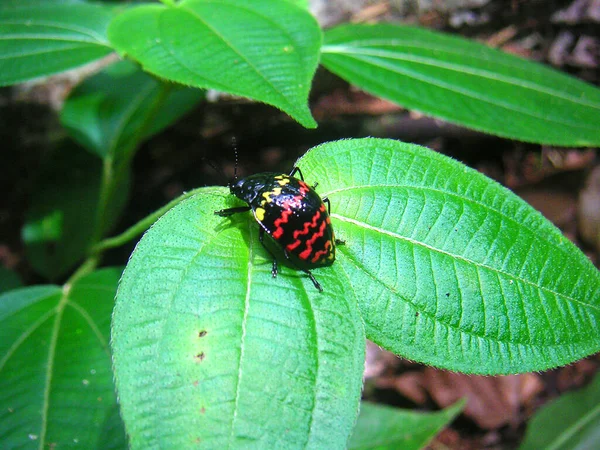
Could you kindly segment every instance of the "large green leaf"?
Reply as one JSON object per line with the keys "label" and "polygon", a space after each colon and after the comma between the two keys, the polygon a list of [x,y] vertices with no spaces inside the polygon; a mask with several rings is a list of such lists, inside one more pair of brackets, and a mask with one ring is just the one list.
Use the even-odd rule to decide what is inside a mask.
{"label": "large green leaf", "polygon": [[114,46],[122,53],[140,62],[144,69],[160,77],[194,87],[214,89],[251,98],[276,106],[307,127],[316,127],[307,105],[307,101],[313,75],[316,69],[321,41],[321,32],[314,18],[305,10],[287,1],[259,0],[244,3],[237,0],[184,0],[173,6],[147,5],[131,9],[115,19],[109,29],[109,37]]}
{"label": "large green leaf", "polygon": [[[37,272],[50,279],[56,279],[71,270],[84,255],[91,242],[96,225],[98,200],[100,195],[102,164],[100,159],[78,147],[65,146],[57,151],[45,164],[30,202],[22,234],[29,262]],[[117,189],[118,195],[102,218],[103,232],[107,231],[114,226],[128,199],[129,179],[128,175],[121,182]]]}
{"label": "large green leaf", "polygon": [[57,448],[114,449],[126,448],[126,441],[116,402],[109,349],[109,326],[116,288],[120,273],[119,269],[103,269],[81,278],[70,286],[39,286],[23,288],[0,295],[0,406],[0,448]]}
{"label": "large green leaf", "polygon": [[369,449],[386,450],[400,449],[405,450],[418,450],[424,447],[430,441],[461,412],[465,403],[461,401],[445,410],[435,413],[421,413],[365,402],[361,403],[361,408],[357,423],[348,447],[351,450],[365,450]]}
{"label": "large green leaf", "polygon": [[112,333],[115,374],[122,412],[133,448],[196,448],[199,444],[209,448],[344,448],[352,430],[359,405],[364,359],[364,333],[355,298],[346,278],[340,278],[331,267],[318,270],[315,274],[329,295],[319,293],[305,274],[283,265],[277,279],[271,278],[271,262],[258,240],[257,224],[247,215],[224,219],[212,213],[225,207],[230,199],[224,188],[205,188],[167,213],[144,236],[135,250],[123,275],[117,296]]}
{"label": "large green leaf", "polygon": [[502,136],[526,141],[562,145],[590,146],[600,144],[600,89],[551,69],[467,40],[418,28],[383,24],[373,25],[345,25],[326,31],[321,61],[324,66],[348,81],[368,91],[413,109],[479,130]]}
{"label": "large green leaf", "polygon": [[535,450],[539,449],[558,450],[591,450],[597,448],[600,437],[600,375],[596,375],[592,383],[587,387],[577,392],[566,394],[545,406],[535,415],[529,424],[524,440],[519,450]]}
{"label": "large green leaf", "polygon": [[50,75],[80,66],[109,54],[112,50],[106,36],[108,25],[113,16],[114,8],[99,4],[90,4],[71,2],[11,2],[0,9],[0,86],[18,83],[42,76]]}
{"label": "large green leaf", "polygon": [[544,369],[570,362],[600,350],[600,273],[582,252],[536,211],[508,190],[477,172],[453,160],[422,147],[389,140],[359,139],[329,143],[315,148],[298,162],[309,184],[318,182],[319,193],[330,198],[334,230],[347,244],[339,247],[337,260],[333,267],[341,280],[351,280],[365,323],[367,337],[382,346],[410,359],[453,370],[484,374],[521,372]]}
{"label": "large green leaf", "polygon": [[[100,73],[86,80],[69,96],[61,112],[61,122],[84,147],[103,158],[109,155],[117,159],[126,156],[136,148],[140,140],[158,132],[172,123],[193,108],[204,95],[201,90],[176,86],[170,86],[143,72],[133,62],[123,61],[108,67]],[[155,111],[156,101],[163,104]],[[147,124],[150,115],[152,118],[151,123]]]}

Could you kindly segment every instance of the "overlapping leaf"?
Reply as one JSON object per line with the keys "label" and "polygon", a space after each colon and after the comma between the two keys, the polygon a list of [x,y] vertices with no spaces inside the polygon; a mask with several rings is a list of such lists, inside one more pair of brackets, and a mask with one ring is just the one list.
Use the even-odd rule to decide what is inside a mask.
{"label": "overlapping leaf", "polygon": [[319,182],[319,192],[331,200],[333,225],[338,236],[345,241],[333,267],[344,274],[339,277],[351,280],[365,322],[367,337],[384,347],[411,359],[458,371],[489,374],[533,371],[568,363],[600,350],[600,273],[576,247],[536,211],[505,188],[457,162],[422,147],[388,140],[362,139],[328,143],[314,149],[298,162],[309,183]]}
{"label": "overlapping leaf", "polygon": [[115,373],[123,415],[133,448],[194,448],[199,443],[211,448],[343,448],[350,435],[359,405],[364,359],[364,332],[355,299],[346,279],[340,278],[329,268],[318,271],[319,280],[330,295],[321,295],[302,272],[283,266],[277,279],[271,278],[271,261],[258,241],[256,223],[247,215],[224,219],[212,213],[227,206],[225,188],[203,190],[170,211],[149,230],[137,246],[124,273],[118,292],[112,331]]}
{"label": "overlapping leaf", "polygon": [[548,449],[563,450],[581,450],[592,449],[597,446],[600,433],[600,376],[596,375],[591,384],[577,392],[568,393],[543,407],[533,418],[530,422],[523,442],[519,449],[524,450]]}
{"label": "overlapping leaf", "polygon": [[600,144],[600,90],[590,85],[544,66],[459,38],[418,28],[383,24],[371,25],[345,25],[326,31],[321,62],[326,68],[365,90],[411,108],[463,125],[501,136],[527,141],[560,145],[596,146]]}
{"label": "overlapping leaf", "polygon": [[190,86],[213,89],[258,100],[276,106],[307,127],[317,126],[308,109],[307,103],[312,77],[316,69],[321,41],[321,32],[314,18],[304,9],[285,1],[258,0],[250,2],[241,2],[234,0],[184,0],[172,6],[147,5],[134,8],[122,14],[111,23],[109,35],[112,44],[122,53],[140,62],[144,69],[160,77]]}
{"label": "overlapping leaf", "polygon": [[36,286],[19,289],[0,295],[0,412],[0,441],[5,448],[79,447],[89,449],[126,449],[126,441],[116,402],[108,343],[110,318],[120,269],[103,269],[80,278],[72,285],[62,289],[57,286]]}
{"label": "overlapping leaf", "polygon": [[362,402],[361,408],[356,427],[353,434],[348,447],[351,450],[365,450],[369,449],[386,450],[402,449],[407,450],[418,450],[423,448],[450,422],[459,414],[464,406],[464,402],[459,402],[443,411],[435,413],[419,413],[366,402]]}

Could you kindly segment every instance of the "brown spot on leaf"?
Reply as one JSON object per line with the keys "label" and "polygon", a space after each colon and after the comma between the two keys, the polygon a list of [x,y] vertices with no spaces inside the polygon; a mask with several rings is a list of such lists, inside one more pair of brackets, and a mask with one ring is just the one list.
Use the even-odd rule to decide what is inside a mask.
{"label": "brown spot on leaf", "polygon": [[205,353],[203,352],[199,352],[195,357],[196,361],[199,362],[203,361],[205,358]]}
{"label": "brown spot on leaf", "polygon": [[207,331],[205,330],[203,330],[199,332],[198,337],[201,338],[207,335]]}

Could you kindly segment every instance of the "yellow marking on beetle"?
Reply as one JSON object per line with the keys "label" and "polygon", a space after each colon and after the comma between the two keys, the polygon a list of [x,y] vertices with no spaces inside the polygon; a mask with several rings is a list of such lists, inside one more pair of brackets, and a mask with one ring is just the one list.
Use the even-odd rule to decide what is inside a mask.
{"label": "yellow marking on beetle", "polygon": [[261,202],[261,206],[265,206],[265,203],[269,203],[273,201],[273,198],[281,194],[282,190],[282,188],[275,188],[271,191],[265,192],[261,196],[265,199]]}
{"label": "yellow marking on beetle", "polygon": [[274,178],[276,179],[278,184],[283,187],[284,186],[290,183],[290,179],[288,176],[284,175],[281,175]]}
{"label": "yellow marking on beetle", "polygon": [[264,221],[265,215],[265,209],[261,208],[256,208],[254,212],[256,218],[260,221]]}

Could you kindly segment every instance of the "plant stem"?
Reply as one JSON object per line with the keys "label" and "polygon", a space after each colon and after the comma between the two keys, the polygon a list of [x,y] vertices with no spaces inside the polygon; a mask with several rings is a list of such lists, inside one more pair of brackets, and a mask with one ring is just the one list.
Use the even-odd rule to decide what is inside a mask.
{"label": "plant stem", "polygon": [[146,131],[150,125],[167,98],[172,88],[171,83],[161,83],[161,91],[153,103],[148,109],[143,125],[139,127],[134,138],[129,141],[133,143],[129,148],[121,149],[121,157],[115,154],[116,148],[111,148],[104,161],[101,185],[96,215],[95,227],[90,247],[93,248],[102,238],[106,231],[106,216],[109,207],[114,200],[117,186],[121,183],[123,179],[129,172],[132,160],[140,143],[146,135]]}
{"label": "plant stem", "polygon": [[108,249],[114,248],[122,245],[133,239],[148,229],[155,221],[169,210],[182,201],[198,192],[198,189],[196,189],[185,193],[170,202],[133,225],[122,233],[116,236],[102,240],[91,249],[91,253],[95,255]]}
{"label": "plant stem", "polygon": [[79,267],[69,278],[63,285],[63,290],[68,291],[75,281],[87,274],[91,272],[96,268],[100,261],[100,255],[94,255],[87,258]]}

